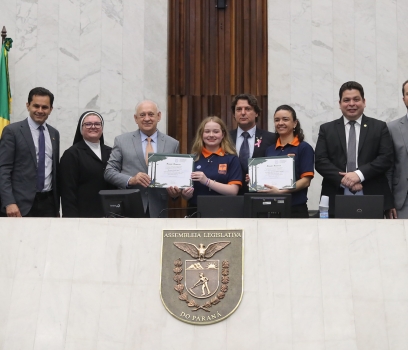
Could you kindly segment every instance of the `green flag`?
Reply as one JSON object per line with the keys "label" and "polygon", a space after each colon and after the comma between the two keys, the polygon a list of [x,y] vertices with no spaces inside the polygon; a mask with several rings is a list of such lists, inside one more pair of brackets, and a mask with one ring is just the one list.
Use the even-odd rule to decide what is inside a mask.
{"label": "green flag", "polygon": [[12,46],[13,39],[6,38],[4,43],[1,48],[0,67],[0,137],[4,127],[10,124],[11,100],[11,96],[9,79],[8,62],[8,52]]}

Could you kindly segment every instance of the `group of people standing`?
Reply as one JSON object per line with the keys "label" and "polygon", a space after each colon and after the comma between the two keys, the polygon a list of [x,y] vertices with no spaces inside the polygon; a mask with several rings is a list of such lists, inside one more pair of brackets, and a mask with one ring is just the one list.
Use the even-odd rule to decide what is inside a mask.
{"label": "group of people standing", "polygon": [[[275,134],[256,127],[261,110],[255,97],[249,94],[241,94],[234,97],[231,104],[231,110],[237,123],[237,129],[228,131],[222,119],[216,116],[210,116],[204,119],[198,128],[191,151],[195,158],[192,175],[193,186],[182,190],[176,187],[165,189],[149,188],[150,178],[148,174],[147,159],[149,153],[179,153],[179,142],[156,129],[162,114],[154,101],[142,101],[136,107],[134,118],[139,129],[115,137],[113,149],[105,145],[103,135],[104,121],[102,115],[95,111],[87,111],[80,116],[73,144],[59,160],[59,133],[46,122],[52,110],[54,95],[45,88],[35,88],[30,91],[27,104],[29,118],[9,125],[4,129],[0,142],[0,189],[1,211],[9,217],[29,216],[58,217],[61,199],[63,217],[103,217],[103,211],[99,197],[99,190],[138,188],[141,193],[146,217],[158,217],[167,207],[168,196],[175,198],[181,196],[188,201],[191,207],[196,206],[198,195],[239,195],[248,191],[248,158],[275,156],[290,156],[294,158],[296,183],[294,189],[279,189],[269,184],[263,184],[267,189],[262,192],[275,194],[292,193],[292,218],[308,218],[307,192],[316,169],[323,177],[321,194],[329,196],[331,217],[334,213],[334,197],[339,194],[350,195],[379,194],[384,196],[384,208],[390,218],[408,218],[407,192],[408,188],[408,169],[404,158],[408,156],[408,123],[407,116],[390,123],[389,127],[383,122],[364,115],[365,101],[363,88],[359,83],[351,81],[343,84],[339,92],[339,106],[342,113],[341,118],[321,125],[315,151],[304,139],[304,134],[295,110],[289,105],[278,106],[274,114]],[[408,108],[408,81],[403,84],[403,99]]]}
{"label": "group of people standing", "polygon": [[201,123],[196,134],[191,153],[196,156],[192,176],[194,187],[181,190],[177,188],[168,188],[169,193],[174,199],[179,195],[188,200],[192,207],[197,206],[197,195],[236,195],[248,192],[248,158],[254,158],[272,156],[292,156],[295,160],[296,185],[294,189],[280,189],[268,184],[264,184],[268,189],[261,192],[274,194],[285,193],[292,193],[292,205],[291,218],[308,218],[307,195],[307,190],[314,175],[314,152],[312,148],[304,139],[304,135],[294,109],[287,105],[280,106],[276,109],[274,117],[275,133],[263,130],[256,126],[261,110],[255,97],[248,94],[240,94],[233,98],[231,105],[232,112],[237,123],[237,129],[228,132],[225,124],[220,118],[213,116],[205,118]]}

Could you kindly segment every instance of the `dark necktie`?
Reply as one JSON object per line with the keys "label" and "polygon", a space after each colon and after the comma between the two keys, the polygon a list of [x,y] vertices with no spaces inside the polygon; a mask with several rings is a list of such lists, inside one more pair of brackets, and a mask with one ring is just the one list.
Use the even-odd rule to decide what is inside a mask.
{"label": "dark necktie", "polygon": [[349,121],[350,127],[348,143],[347,156],[347,172],[352,172],[356,170],[356,140],[355,121]]}
{"label": "dark necktie", "polygon": [[38,157],[37,178],[37,191],[40,192],[44,189],[45,175],[45,139],[43,129],[44,131],[44,126],[40,125],[38,129],[39,130],[38,149]]}
{"label": "dark necktie", "polygon": [[243,169],[247,169],[248,167],[249,151],[249,147],[248,138],[250,137],[249,133],[245,131],[241,134],[244,138],[244,140],[241,146],[239,154],[239,158]]}

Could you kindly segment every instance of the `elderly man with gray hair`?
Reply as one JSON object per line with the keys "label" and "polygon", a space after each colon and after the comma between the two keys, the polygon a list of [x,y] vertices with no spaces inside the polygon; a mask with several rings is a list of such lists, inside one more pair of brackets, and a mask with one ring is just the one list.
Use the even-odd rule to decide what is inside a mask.
{"label": "elderly man with gray hair", "polygon": [[121,189],[132,188],[139,189],[141,193],[146,217],[159,217],[162,210],[167,208],[167,203],[168,195],[166,189],[148,188],[151,180],[148,174],[147,157],[147,153],[179,153],[179,142],[169,136],[162,133],[157,129],[157,125],[161,118],[161,113],[158,106],[154,101],[146,100],[139,103],[136,107],[136,111],[134,117],[135,121],[139,128],[138,130],[120,135],[115,138],[114,145],[105,172],[105,180],[117,187]]}

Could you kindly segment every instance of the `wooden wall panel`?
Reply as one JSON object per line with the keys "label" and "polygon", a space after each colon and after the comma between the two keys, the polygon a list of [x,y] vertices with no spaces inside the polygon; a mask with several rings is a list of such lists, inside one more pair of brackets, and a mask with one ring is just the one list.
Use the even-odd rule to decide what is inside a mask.
{"label": "wooden wall panel", "polygon": [[[226,9],[216,9],[214,0],[169,0],[169,29],[168,104],[168,116],[169,134],[181,141],[181,152],[188,153],[197,128],[201,120],[208,115],[216,115],[222,118],[230,129],[236,127],[230,108],[231,98],[238,93],[251,93],[256,96],[263,110],[267,110],[267,0],[228,0]],[[260,120],[259,126],[267,129],[266,113]]]}

